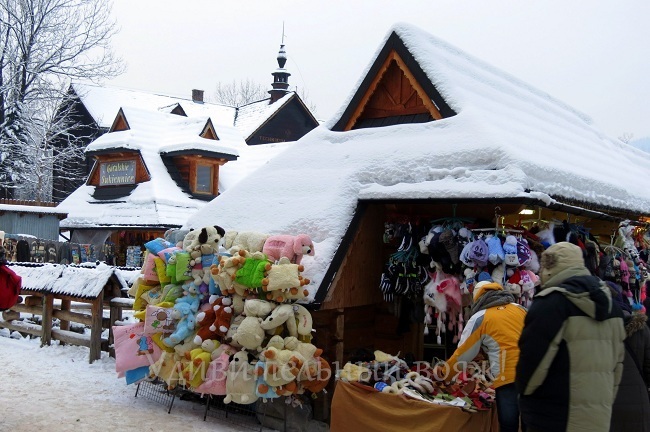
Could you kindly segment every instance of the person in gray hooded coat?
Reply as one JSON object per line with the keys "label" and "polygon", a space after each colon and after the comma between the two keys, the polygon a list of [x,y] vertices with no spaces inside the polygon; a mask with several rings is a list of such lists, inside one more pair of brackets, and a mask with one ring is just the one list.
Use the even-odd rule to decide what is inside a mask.
{"label": "person in gray hooded coat", "polygon": [[530,431],[560,431],[608,432],[613,403],[617,392],[623,369],[625,331],[622,312],[612,299],[610,290],[604,282],[590,274],[584,263],[582,250],[576,245],[566,242],[561,242],[551,246],[542,254],[540,276],[541,290],[534,298],[526,317],[519,343],[520,353],[515,380],[520,396],[520,409],[522,421]]}

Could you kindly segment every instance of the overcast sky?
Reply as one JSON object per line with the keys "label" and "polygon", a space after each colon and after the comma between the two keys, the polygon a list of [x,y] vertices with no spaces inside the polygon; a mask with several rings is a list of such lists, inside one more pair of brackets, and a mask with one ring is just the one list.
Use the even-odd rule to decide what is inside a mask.
{"label": "overcast sky", "polygon": [[229,0],[114,0],[113,12],[121,30],[114,40],[114,49],[127,63],[127,72],[108,83],[123,87],[189,97],[193,88],[205,90],[207,99],[213,94],[217,83],[249,79],[270,87],[284,22],[290,84],[306,91],[308,102],[316,106],[318,119],[328,119],[336,112],[355,86],[389,28],[398,21],[414,24],[464,51],[516,76],[592,117],[598,127],[613,138],[632,133],[635,139],[650,136],[650,0],[495,0],[479,1],[457,0]]}

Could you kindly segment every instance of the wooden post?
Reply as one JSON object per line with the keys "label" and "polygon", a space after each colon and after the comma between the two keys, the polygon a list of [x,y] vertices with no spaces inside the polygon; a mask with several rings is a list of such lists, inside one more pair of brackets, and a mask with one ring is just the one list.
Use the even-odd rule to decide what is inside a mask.
{"label": "wooden post", "polygon": [[101,358],[101,337],[102,329],[103,307],[103,290],[99,295],[92,303],[91,311],[92,315],[90,350],[89,364],[90,363]]}
{"label": "wooden post", "polygon": [[339,365],[343,365],[344,347],[344,326],[345,320],[344,309],[336,309],[335,330],[334,334],[335,344],[336,361]]}
{"label": "wooden post", "polygon": [[[60,309],[63,311],[70,311],[71,300],[63,300],[62,298]],[[71,321],[67,320],[60,319],[60,329],[63,330],[69,330],[70,328],[70,322]]]}
{"label": "wooden post", "polygon": [[109,346],[113,344],[114,340],[113,329],[112,331],[112,326],[114,326],[116,321],[122,321],[122,307],[116,303],[111,301],[110,303],[109,328],[109,336],[108,340]]}
{"label": "wooden post", "polygon": [[53,294],[47,294],[42,297],[42,327],[41,346],[47,345],[51,345],[52,332]]}

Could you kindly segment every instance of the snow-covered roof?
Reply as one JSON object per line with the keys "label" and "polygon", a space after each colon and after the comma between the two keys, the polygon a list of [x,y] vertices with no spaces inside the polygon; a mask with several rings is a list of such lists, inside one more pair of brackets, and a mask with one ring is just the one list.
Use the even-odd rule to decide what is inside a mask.
{"label": "snow-covered roof", "polygon": [[235,122],[235,127],[241,132],[246,140],[265,123],[269,121],[274,115],[294,97],[295,92],[289,92],[270,105],[270,98],[265,99],[245,105],[239,108]]}
{"label": "snow-covered roof", "polygon": [[0,204],[0,211],[18,212],[29,213],[47,214],[60,215],[65,215],[66,212],[57,207],[41,206],[22,205],[4,204]]}
{"label": "snow-covered roof", "polygon": [[58,210],[68,212],[68,217],[61,222],[62,228],[133,227],[177,227],[183,224],[188,216],[203,206],[205,202],[181,190],[168,171],[160,154],[181,151],[205,151],[235,158],[246,145],[243,139],[228,135],[229,139],[210,140],[199,136],[208,122],[207,117],[185,117],[171,114],[128,107],[123,107],[122,112],[129,126],[128,130],[118,131],[104,134],[87,146],[86,152],[107,152],[118,149],[129,149],[139,151],[152,180],[137,184],[129,195],[111,201],[101,200],[94,197],[96,186],[82,185],[59,205]]}
{"label": "snow-covered roof", "polygon": [[[313,281],[309,286],[312,296],[327,270],[352,218],[359,200],[388,199],[531,198],[550,204],[563,200],[585,202],[603,208],[610,207],[650,214],[650,191],[643,182],[649,173],[650,155],[609,137],[594,127],[588,117],[554,98],[409,24],[397,24],[388,33],[351,94],[335,116],[303,137],[298,142],[225,192],[189,218],[184,229],[217,224],[228,230],[265,232],[271,234],[309,234],[315,244],[315,257],[303,257],[305,276]],[[456,115],[436,121],[336,132],[330,130],[342,117],[375,62],[394,33]]]}
{"label": "snow-covered roof", "polygon": [[74,90],[90,114],[100,127],[109,129],[120,108],[124,106],[130,106],[148,110],[167,112],[180,104],[187,115],[191,117],[210,117],[213,122],[233,126],[236,108],[223,105],[204,102],[196,102],[190,99],[165,95],[156,94],[111,86],[102,86],[90,83],[76,83],[71,84]]}
{"label": "snow-covered roof", "polygon": [[188,117],[210,117],[220,138],[225,139],[247,139],[285,105],[290,101],[295,92],[289,92],[273,104],[269,104],[270,97],[238,108],[230,106],[206,102],[198,102],[190,99],[151,93],[109,86],[102,86],[90,83],[73,83],[72,87],[92,117],[100,127],[109,129],[120,108],[128,106],[151,111],[170,112],[179,106]]}
{"label": "snow-covered roof", "polygon": [[116,282],[121,285],[120,289],[128,289],[125,278],[119,274],[120,270],[102,263],[96,266],[69,266],[49,263],[40,265],[28,265],[12,264],[10,268],[22,278],[22,288],[28,290],[47,294],[51,293],[94,300],[100,294],[111,277],[115,277]]}

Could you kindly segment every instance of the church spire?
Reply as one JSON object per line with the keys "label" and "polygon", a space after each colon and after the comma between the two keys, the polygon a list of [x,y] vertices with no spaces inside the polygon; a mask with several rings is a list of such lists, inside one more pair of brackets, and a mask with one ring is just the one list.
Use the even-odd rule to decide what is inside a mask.
{"label": "church spire", "polygon": [[277,56],[278,68],[272,74],[274,78],[272,85],[272,89],[267,92],[271,95],[270,103],[271,104],[278,100],[288,93],[289,93],[288,87],[289,87],[288,79],[291,74],[284,68],[287,59],[286,54],[284,40],[284,27],[283,29],[282,42]]}

